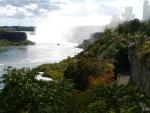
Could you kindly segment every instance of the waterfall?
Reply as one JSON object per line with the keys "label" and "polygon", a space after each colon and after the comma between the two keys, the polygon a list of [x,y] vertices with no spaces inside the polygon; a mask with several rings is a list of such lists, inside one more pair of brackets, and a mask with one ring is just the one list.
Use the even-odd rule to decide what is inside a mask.
{"label": "waterfall", "polygon": [[[70,3],[68,4],[63,4],[60,9],[55,11],[49,12],[47,17],[46,17],[42,20],[39,23],[36,27],[36,35],[30,36],[30,38],[29,39],[37,43],[54,43],[58,44],[58,43],[62,44],[71,43],[80,43],[85,39],[89,38],[90,33],[93,32],[101,32],[102,30],[100,27],[109,23],[111,18],[111,17],[104,15],[100,14],[97,7],[99,7],[95,4],[94,3],[92,7],[91,4],[81,3]],[[91,28],[89,27],[92,26]],[[84,30],[83,28],[84,26]]]}

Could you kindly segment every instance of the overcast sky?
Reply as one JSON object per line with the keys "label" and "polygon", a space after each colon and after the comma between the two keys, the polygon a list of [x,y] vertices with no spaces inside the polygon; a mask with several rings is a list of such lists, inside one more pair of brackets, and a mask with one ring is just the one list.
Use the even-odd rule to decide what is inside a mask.
{"label": "overcast sky", "polygon": [[19,25],[19,24],[28,26],[29,25],[34,25],[38,24],[41,20],[47,17],[47,15],[56,11],[64,11],[65,8],[65,15],[71,17],[83,17],[89,14],[90,13],[95,13],[100,15],[103,17],[111,17],[114,15],[121,15],[121,14],[124,10],[124,8],[128,6],[132,6],[133,7],[133,11],[136,17],[137,18],[142,19],[143,3],[144,0],[0,0],[0,25]]}

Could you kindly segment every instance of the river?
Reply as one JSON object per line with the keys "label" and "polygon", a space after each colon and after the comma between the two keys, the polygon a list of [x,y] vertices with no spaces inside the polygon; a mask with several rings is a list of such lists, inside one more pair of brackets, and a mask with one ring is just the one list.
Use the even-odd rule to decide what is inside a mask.
{"label": "river", "polygon": [[81,49],[77,48],[72,45],[64,44],[56,45],[58,44],[52,44],[48,43],[50,44],[40,44],[24,46],[10,47],[4,47],[0,48],[0,70],[1,76],[4,71],[3,71],[5,67],[10,66],[17,68],[29,67],[32,68],[45,63],[51,63],[58,62],[68,57],[68,56],[72,57],[82,51]]}

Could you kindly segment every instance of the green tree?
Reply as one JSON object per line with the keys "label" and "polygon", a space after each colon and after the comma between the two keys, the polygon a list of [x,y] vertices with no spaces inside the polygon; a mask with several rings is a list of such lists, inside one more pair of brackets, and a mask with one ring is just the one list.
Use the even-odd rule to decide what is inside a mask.
{"label": "green tree", "polygon": [[91,103],[87,108],[86,112],[83,113],[142,113],[142,104],[150,104],[150,97],[145,94],[137,88],[135,86],[129,85],[125,86],[123,85],[119,86],[115,84],[112,85],[100,86],[95,89],[94,92],[96,96],[94,102]]}
{"label": "green tree", "polygon": [[35,77],[38,73],[29,69],[19,69],[21,70],[13,69],[9,69],[4,75],[4,79],[3,81],[5,85],[0,94],[0,101],[1,99],[0,106],[0,113],[60,113],[64,111],[63,106],[65,105],[64,101],[63,101],[68,92],[70,92],[72,88],[72,84],[71,86],[70,82],[61,80],[62,81],[51,81],[53,82],[40,81],[36,80]]}

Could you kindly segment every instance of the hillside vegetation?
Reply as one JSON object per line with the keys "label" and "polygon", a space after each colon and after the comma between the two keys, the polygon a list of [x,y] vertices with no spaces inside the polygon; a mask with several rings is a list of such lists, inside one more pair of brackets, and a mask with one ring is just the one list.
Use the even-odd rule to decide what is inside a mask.
{"label": "hillside vegetation", "polygon": [[[44,64],[33,69],[10,69],[6,70],[6,74],[4,74],[3,81],[5,84],[4,88],[0,91],[0,112],[3,113],[69,113],[142,113],[144,109],[148,109],[150,106],[150,95],[145,92],[141,91],[137,86],[132,84],[124,85],[118,85],[116,81],[118,75],[130,75],[130,65],[128,57],[128,49],[132,48],[135,52],[136,56],[139,58],[141,63],[146,66],[150,66],[150,47],[149,32],[150,26],[150,22],[141,22],[136,19],[131,21],[123,23],[113,30],[111,29],[106,29],[102,37],[87,47],[84,51],[72,58],[69,58],[58,63],[50,64]],[[53,81],[45,82],[47,81],[39,81],[34,78],[40,72],[44,72],[43,76],[49,77],[53,79]]]}

